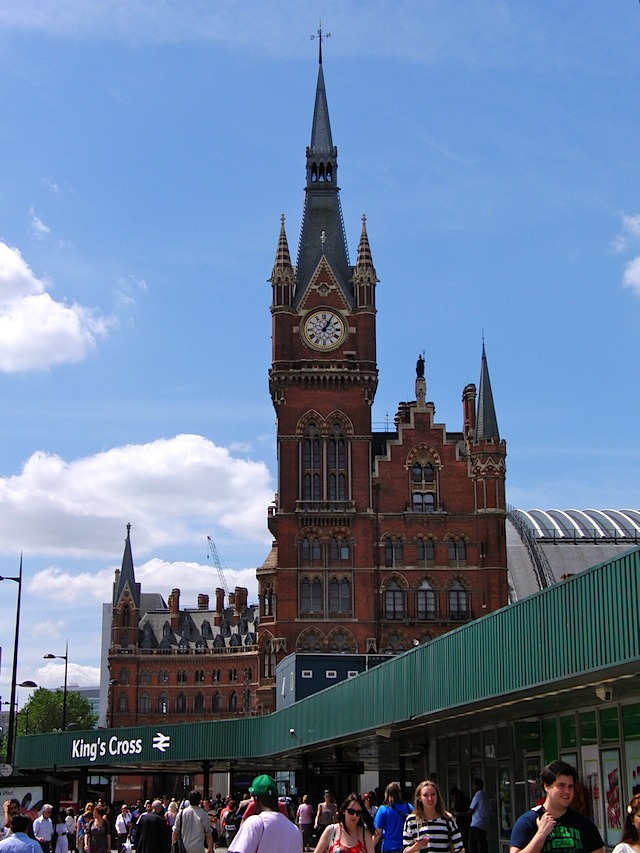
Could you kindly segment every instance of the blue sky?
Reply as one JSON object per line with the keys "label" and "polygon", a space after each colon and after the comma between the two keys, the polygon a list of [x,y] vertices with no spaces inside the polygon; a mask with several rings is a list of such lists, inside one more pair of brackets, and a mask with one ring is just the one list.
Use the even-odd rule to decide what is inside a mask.
{"label": "blue sky", "polygon": [[[640,313],[639,77],[640,5],[634,0],[524,0],[297,2],[3,0],[0,20],[0,574],[16,574],[21,550],[25,572],[19,677],[51,687],[62,683],[61,662],[43,665],[42,654],[70,649],[70,681],[97,682],[101,601],[109,600],[114,569],[120,563],[126,523],[130,521],[137,572],[147,591],[182,590],[184,604],[219,585],[206,548],[211,535],[234,581],[255,589],[254,570],[267,555],[266,509],[274,491],[275,418],[266,383],[270,357],[270,277],[282,212],[293,255],[297,247],[317,66],[317,20],[331,35],[324,45],[324,68],[348,240],[353,260],[365,212],[378,285],[378,358],[380,382],[372,417],[379,426],[394,416],[398,402],[414,398],[415,358],[424,349],[428,395],[449,430],[461,429],[463,386],[478,381],[484,333],[500,430],[508,445],[508,500],[519,507],[639,508],[640,461],[637,332]],[[7,699],[14,621],[0,624],[3,655],[0,689]],[[12,612],[15,584],[0,584],[6,614]]]}

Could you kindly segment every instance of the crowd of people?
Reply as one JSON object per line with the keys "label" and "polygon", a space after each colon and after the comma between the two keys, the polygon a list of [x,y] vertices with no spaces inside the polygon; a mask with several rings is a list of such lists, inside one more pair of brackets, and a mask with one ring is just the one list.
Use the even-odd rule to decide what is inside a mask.
{"label": "crowd of people", "polygon": [[[210,853],[221,845],[231,853],[417,853],[488,853],[487,833],[491,822],[491,807],[481,779],[475,779],[471,800],[457,788],[452,788],[448,807],[435,780],[425,780],[416,787],[412,803],[404,801],[399,782],[388,783],[378,806],[375,792],[351,793],[338,805],[329,789],[315,808],[306,793],[301,799],[279,796],[276,781],[266,773],[256,777],[244,796],[204,798],[195,789],[181,802],[165,797],[121,806],[114,818],[104,802],[88,803],[80,815],[68,808],[53,816],[53,806],[45,803],[34,821],[20,811],[20,803],[13,799],[4,802],[4,821],[0,833],[0,853],[109,853],[114,848],[120,853]],[[511,833],[511,853],[604,853],[604,843],[597,827],[576,805],[577,778],[575,769],[561,760],[545,766],[540,777],[544,795],[538,804],[518,818]],[[628,805],[622,838],[612,853],[640,853],[640,795],[635,794]]]}

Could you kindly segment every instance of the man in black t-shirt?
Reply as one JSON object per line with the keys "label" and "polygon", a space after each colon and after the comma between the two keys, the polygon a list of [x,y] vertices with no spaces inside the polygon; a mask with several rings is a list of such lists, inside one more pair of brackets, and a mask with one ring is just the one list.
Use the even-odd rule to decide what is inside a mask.
{"label": "man in black t-shirt", "polygon": [[510,853],[604,853],[604,843],[597,828],[588,818],[569,807],[574,795],[576,776],[576,770],[567,763],[560,761],[554,761],[542,770],[541,779],[546,795],[544,804],[531,810],[520,816],[512,829]]}

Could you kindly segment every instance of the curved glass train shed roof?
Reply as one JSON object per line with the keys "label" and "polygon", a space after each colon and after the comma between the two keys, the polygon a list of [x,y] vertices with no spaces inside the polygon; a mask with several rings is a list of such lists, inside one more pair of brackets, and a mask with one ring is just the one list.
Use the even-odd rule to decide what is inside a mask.
{"label": "curved glass train shed roof", "polygon": [[546,510],[540,509],[522,510],[516,508],[515,512],[536,539],[568,540],[575,541],[586,539],[593,540],[628,540],[632,543],[637,542],[640,536],[640,510],[634,509],[615,510],[611,509],[569,509],[565,510],[555,509]]}

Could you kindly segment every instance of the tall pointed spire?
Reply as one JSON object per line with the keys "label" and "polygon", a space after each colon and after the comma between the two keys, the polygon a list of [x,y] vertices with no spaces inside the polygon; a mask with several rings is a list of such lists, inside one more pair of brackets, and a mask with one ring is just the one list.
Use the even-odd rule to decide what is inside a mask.
{"label": "tall pointed spire", "polygon": [[287,270],[292,268],[291,261],[285,227],[285,217],[283,213],[281,216],[281,224],[273,273],[287,269]]}
{"label": "tall pointed spire", "polygon": [[117,605],[124,590],[128,586],[135,607],[140,607],[140,593],[141,585],[135,581],[134,567],[132,553],[130,537],[131,524],[127,523],[127,533],[120,572],[116,574],[116,582],[114,586],[113,606]]}
{"label": "tall pointed spire", "polygon": [[[333,145],[322,61],[322,54],[320,49],[317,81],[310,143],[306,151],[306,193],[296,267],[296,287],[294,307],[301,301],[320,259],[324,255],[339,285],[348,304],[354,305],[354,296],[351,284],[352,269],[350,263],[337,182],[337,148]],[[320,40],[326,36],[319,31]]]}
{"label": "tall pointed spire", "polygon": [[485,440],[500,440],[497,420],[493,398],[486,355],[484,341],[483,339],[480,382],[478,400],[478,410],[476,423],[475,438],[476,441]]}
{"label": "tall pointed spire", "polygon": [[366,269],[373,269],[373,265],[369,241],[366,225],[366,215],[363,214],[362,219],[362,227],[355,269],[357,271],[363,271]]}

